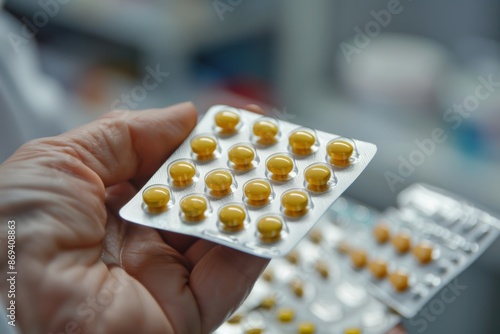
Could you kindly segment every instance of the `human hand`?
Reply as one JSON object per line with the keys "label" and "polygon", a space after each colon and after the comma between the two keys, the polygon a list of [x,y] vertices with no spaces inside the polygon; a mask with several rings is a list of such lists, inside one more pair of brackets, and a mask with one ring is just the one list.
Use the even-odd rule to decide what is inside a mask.
{"label": "human hand", "polygon": [[[16,294],[17,324],[26,333],[206,333],[212,331],[232,313],[246,296],[268,261],[242,252],[193,237],[157,230],[123,221],[116,213],[142,186],[187,136],[196,124],[196,110],[192,104],[184,103],[165,109],[138,112],[120,111],[112,112],[97,121],[56,137],[35,140],[24,145],[0,167],[0,220],[1,272],[8,273],[6,260],[7,220],[16,220]],[[8,289],[6,279],[1,279],[0,289],[4,297]],[[246,106],[249,110],[260,111],[257,106]]]}

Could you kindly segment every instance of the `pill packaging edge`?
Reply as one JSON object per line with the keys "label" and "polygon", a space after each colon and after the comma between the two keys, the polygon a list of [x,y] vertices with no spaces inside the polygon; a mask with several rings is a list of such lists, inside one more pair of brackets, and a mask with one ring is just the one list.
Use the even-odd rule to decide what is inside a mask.
{"label": "pill packaging edge", "polygon": [[[246,207],[249,221],[244,230],[237,233],[226,233],[217,228],[217,213],[219,208],[226,204],[235,203],[243,204],[243,186],[247,181],[257,178],[266,179],[265,160],[274,153],[288,153],[288,133],[303,126],[279,120],[280,140],[274,145],[263,148],[252,144],[258,156],[259,162],[255,169],[243,174],[233,172],[233,178],[238,185],[230,196],[218,199],[210,199],[210,211],[205,220],[196,224],[187,224],[180,219],[179,202],[185,195],[196,194],[205,194],[204,178],[208,172],[217,169],[229,169],[227,162],[228,149],[238,143],[251,143],[251,124],[263,116],[244,110],[221,105],[210,108],[190,135],[167,160],[140,191],[120,210],[121,217],[132,222],[156,228],[199,237],[249,253],[269,258],[282,256],[290,251],[314,225],[335,200],[348,188],[361,173],[375,155],[377,147],[370,143],[354,140],[359,157],[356,163],[346,168],[332,167],[337,183],[327,193],[317,194],[308,192],[312,205],[307,214],[299,219],[289,219],[285,217],[284,237],[278,242],[269,244],[260,242],[256,229],[256,223],[259,218],[267,214],[280,214],[280,198],[284,191],[291,189],[304,189],[304,178],[303,173],[306,167],[317,162],[326,163],[326,144],[331,140],[342,136],[315,130],[320,146],[316,152],[306,157],[294,157],[298,173],[292,180],[285,182],[271,181],[275,198],[267,205],[258,209]],[[198,173],[196,182],[188,187],[179,189],[170,186],[172,196],[171,207],[162,213],[152,214],[145,211],[142,206],[142,190],[154,184],[168,184],[167,168],[174,161],[179,159],[189,159],[194,161]],[[236,110],[241,116],[243,123],[237,134],[229,137],[216,136],[221,149],[218,158],[207,162],[197,162],[191,156],[190,141],[194,136],[205,133],[214,134],[214,114],[224,110]]]}

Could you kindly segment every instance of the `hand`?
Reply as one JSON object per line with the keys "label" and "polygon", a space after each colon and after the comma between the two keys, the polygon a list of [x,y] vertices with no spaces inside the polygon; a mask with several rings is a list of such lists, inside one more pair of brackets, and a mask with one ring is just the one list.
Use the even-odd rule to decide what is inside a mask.
{"label": "hand", "polygon": [[[56,137],[35,140],[24,145],[0,167],[0,223],[1,273],[7,273],[6,245],[8,220],[16,220],[16,269],[18,273],[16,285],[16,324],[26,333],[210,333],[236,309],[252,288],[255,281],[269,261],[194,237],[157,230],[123,221],[116,213],[143,185],[188,135],[196,123],[197,114],[193,104],[185,103],[164,109],[139,112],[113,111],[97,121]],[[0,287],[3,298],[8,290],[6,279],[1,279]],[[247,106],[251,110],[260,111],[257,106]]]}

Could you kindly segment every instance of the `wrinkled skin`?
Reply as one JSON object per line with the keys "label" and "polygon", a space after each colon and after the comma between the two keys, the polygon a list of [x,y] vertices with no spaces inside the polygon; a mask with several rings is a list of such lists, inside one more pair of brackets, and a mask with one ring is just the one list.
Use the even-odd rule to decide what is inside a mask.
{"label": "wrinkled skin", "polygon": [[[0,272],[8,272],[6,255],[7,223],[10,218],[16,221],[16,269],[18,273],[16,291],[16,325],[26,333],[210,333],[234,311],[249,292],[258,276],[267,264],[267,260],[253,256],[200,239],[148,228],[123,221],[116,213],[137,191],[183,141],[196,124],[196,110],[192,104],[186,103],[164,109],[135,112],[119,111],[113,112],[90,124],[56,137],[35,140],[24,145],[0,167]],[[5,301],[8,288],[6,280],[0,281],[1,295]],[[259,112],[257,105],[246,108]]]}

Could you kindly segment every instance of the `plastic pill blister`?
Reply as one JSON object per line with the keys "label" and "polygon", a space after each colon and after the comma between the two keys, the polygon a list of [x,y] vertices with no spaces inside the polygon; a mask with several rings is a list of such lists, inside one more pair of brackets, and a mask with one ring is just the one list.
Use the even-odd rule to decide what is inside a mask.
{"label": "plastic pill blister", "polygon": [[335,200],[340,196],[361,173],[376,153],[376,145],[319,131],[227,106],[214,106],[205,115],[187,139],[153,176],[139,193],[121,209],[120,214],[125,220],[156,228],[195,236],[267,258],[284,256],[303,238]]}
{"label": "plastic pill blister", "polygon": [[405,317],[410,318],[416,315],[431,298],[479,257],[499,235],[500,229],[499,220],[475,207],[440,190],[421,185],[414,185],[401,193],[398,198],[399,208],[388,210],[380,216],[374,224],[368,224],[362,219],[353,219],[350,208],[337,203],[332,207],[336,216],[330,227],[340,239],[331,245],[341,257],[340,265],[356,274],[367,287],[370,293]]}
{"label": "plastic pill blister", "polygon": [[[273,259],[258,281],[246,301],[215,333],[220,334],[253,333],[327,334],[334,333],[357,333],[362,334],[387,333],[400,322],[401,318],[370,294],[362,279],[355,273],[340,266],[343,255],[331,250],[330,244],[338,242],[339,237],[329,221],[323,220],[312,229],[308,235],[284,258]],[[367,217],[376,218],[376,213],[368,212]]]}

